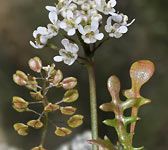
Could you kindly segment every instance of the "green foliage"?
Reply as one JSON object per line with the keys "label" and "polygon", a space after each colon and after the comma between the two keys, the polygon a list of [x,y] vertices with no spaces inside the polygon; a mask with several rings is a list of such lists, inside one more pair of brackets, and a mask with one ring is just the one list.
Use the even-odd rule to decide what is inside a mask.
{"label": "green foliage", "polygon": [[[134,63],[131,67],[130,71],[130,75],[132,83],[132,88],[127,90],[124,90],[123,93],[127,100],[123,101],[122,102],[119,96],[120,88],[120,80],[114,75],[113,75],[109,78],[107,83],[108,89],[113,100],[109,103],[102,104],[100,107],[101,110],[108,112],[114,112],[116,118],[112,119],[108,119],[103,121],[103,123],[109,126],[114,127],[118,135],[118,140],[119,146],[114,147],[110,146],[113,144],[112,143],[108,145],[106,141],[107,140],[98,140],[92,141],[89,143],[98,145],[104,148],[103,150],[114,150],[112,149],[118,150],[122,147],[123,150],[139,150],[144,148],[142,147],[138,148],[134,148],[132,145],[132,141],[134,133],[135,125],[137,119],[138,121],[138,111],[139,107],[143,105],[151,102],[150,100],[145,98],[140,95],[140,90],[143,84],[147,82],[151,77],[153,74],[154,70],[154,66],[152,62],[147,60],[142,60]],[[132,113],[130,117],[125,117],[124,115],[124,111],[129,108],[132,108]],[[127,126],[130,125],[130,132],[127,131]]]}

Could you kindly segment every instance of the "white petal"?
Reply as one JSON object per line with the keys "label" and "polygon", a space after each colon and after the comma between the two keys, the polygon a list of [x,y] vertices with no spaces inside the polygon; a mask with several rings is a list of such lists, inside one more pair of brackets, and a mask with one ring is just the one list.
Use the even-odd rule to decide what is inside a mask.
{"label": "white petal", "polygon": [[40,36],[40,42],[45,45],[47,43],[48,39],[46,36]]}
{"label": "white petal", "polygon": [[108,3],[111,7],[115,7],[116,3],[117,4],[116,0],[110,0]]}
{"label": "white petal", "polygon": [[42,35],[44,35],[48,34],[47,28],[45,27],[38,27],[37,30],[38,33]]}
{"label": "white petal", "polygon": [[60,28],[64,29],[68,27],[67,26],[65,22],[64,23],[64,19],[61,23],[60,21]]}
{"label": "white petal", "polygon": [[43,45],[39,45],[37,46],[34,42],[30,41],[30,45],[35,48],[37,49],[41,49],[45,46]]}
{"label": "white petal", "polygon": [[102,33],[100,33],[95,36],[97,40],[102,40],[104,36],[104,34]]}
{"label": "white petal", "polygon": [[39,33],[38,33],[36,29],[33,33],[33,37],[36,38]]}
{"label": "white petal", "polygon": [[69,30],[68,33],[69,36],[73,36],[76,32],[75,28],[73,28]]}
{"label": "white petal", "polygon": [[71,44],[74,46],[71,46],[71,52],[74,54],[78,52],[79,48],[77,44]]}
{"label": "white petal", "polygon": [[78,31],[83,35],[87,34],[86,33],[82,25],[78,25]]}
{"label": "white petal", "polygon": [[68,10],[67,13],[67,19],[70,20],[73,18],[73,12],[70,10]]}
{"label": "white petal", "polygon": [[96,31],[97,30],[99,25],[98,21],[92,20],[91,25],[91,29],[92,31]]}
{"label": "white petal", "polygon": [[67,39],[64,39],[61,41],[62,45],[66,48],[64,49],[68,49],[69,44],[69,40]]}
{"label": "white petal", "polygon": [[88,44],[92,43],[91,42],[89,38],[84,38],[84,42]]}
{"label": "white petal", "polygon": [[49,17],[50,21],[54,24],[57,22],[58,18],[57,13],[53,11],[49,13]]}
{"label": "white petal", "polygon": [[121,26],[119,29],[119,32],[122,33],[126,33],[128,30],[129,29],[125,26]]}
{"label": "white petal", "polygon": [[79,24],[80,23],[82,19],[80,15],[78,18],[77,16],[77,19],[75,21],[76,24]]}
{"label": "white petal", "polygon": [[56,7],[52,6],[46,6],[45,8],[49,11],[56,11]]}
{"label": "white petal", "polygon": [[73,64],[75,60],[73,59],[68,58],[64,60],[64,63],[68,65],[72,65]]}
{"label": "white petal", "polygon": [[126,25],[129,26],[136,21],[135,20],[134,18],[129,24]]}
{"label": "white petal", "polygon": [[110,17],[112,16],[108,17],[107,21],[107,25],[113,25],[111,24],[112,22],[112,17]]}
{"label": "white petal", "polygon": [[65,57],[61,56],[56,56],[53,58],[55,62],[59,62],[63,61],[63,58]]}

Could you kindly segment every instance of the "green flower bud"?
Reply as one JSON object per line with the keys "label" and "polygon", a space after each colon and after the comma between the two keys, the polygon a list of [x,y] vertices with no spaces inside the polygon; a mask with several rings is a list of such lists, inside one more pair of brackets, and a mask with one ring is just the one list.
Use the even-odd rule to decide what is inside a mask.
{"label": "green flower bud", "polygon": [[64,95],[63,101],[67,103],[69,103],[73,102],[77,100],[79,96],[78,91],[75,89],[70,89],[72,90],[68,90]]}
{"label": "green flower bud", "polygon": [[27,122],[27,125],[32,127],[36,129],[38,129],[42,127],[43,125],[43,123],[39,120],[29,120],[31,121]]}
{"label": "green flower bud", "polygon": [[26,111],[26,110],[28,106],[28,102],[27,102],[23,99],[20,97],[14,96],[13,99],[13,108],[20,112]]}
{"label": "green flower bud", "polygon": [[57,127],[55,131],[55,134],[58,136],[65,136],[71,134],[72,132],[70,129],[62,127],[63,128]]}
{"label": "green flower bud", "polygon": [[15,125],[14,123],[14,128],[18,133],[20,135],[24,136],[28,135],[27,130],[28,130],[28,126],[22,123],[16,123]]}
{"label": "green flower bud", "polygon": [[28,63],[31,70],[32,70],[39,73],[40,72],[41,72],[42,67],[42,63],[39,57],[35,57],[31,59],[30,59]]}
{"label": "green flower bud", "polygon": [[67,77],[69,78],[65,78],[62,82],[62,85],[65,90],[73,89],[77,84],[77,79],[73,77]]}
{"label": "green flower bud", "polygon": [[47,112],[53,112],[59,109],[60,106],[56,104],[49,103],[46,107],[45,105],[44,111]]}
{"label": "green flower bud", "polygon": [[73,115],[75,112],[76,110],[77,109],[71,106],[66,106],[68,107],[61,107],[60,109],[62,114],[67,115]]}
{"label": "green flower bud", "polygon": [[36,100],[40,100],[39,101],[43,99],[44,98],[42,94],[40,93],[42,92],[30,92],[31,97]]}
{"label": "green flower bud", "polygon": [[39,147],[35,147],[30,150],[47,150],[45,149],[41,146],[37,146]]}
{"label": "green flower bud", "polygon": [[13,75],[13,81],[17,84],[21,86],[23,86],[27,84],[28,79],[27,75],[23,72],[18,70],[17,72],[16,70],[16,74]]}
{"label": "green flower bud", "polygon": [[73,116],[67,121],[68,125],[72,128],[74,128],[78,127],[83,124],[83,118],[85,118],[81,115],[75,115]]}

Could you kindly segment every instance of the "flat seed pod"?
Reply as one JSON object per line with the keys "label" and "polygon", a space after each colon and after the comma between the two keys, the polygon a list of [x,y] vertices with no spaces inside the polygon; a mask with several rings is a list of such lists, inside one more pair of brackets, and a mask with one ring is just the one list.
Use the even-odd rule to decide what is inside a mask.
{"label": "flat seed pod", "polygon": [[58,136],[65,136],[71,134],[72,132],[70,129],[62,127],[60,128],[61,127],[57,127],[55,131],[55,134]]}
{"label": "flat seed pod", "polygon": [[78,91],[76,89],[72,89],[70,90],[69,90],[64,94],[63,101],[67,103],[69,103],[73,102],[77,100],[79,96]]}
{"label": "flat seed pod", "polygon": [[38,129],[42,127],[43,127],[43,123],[39,120],[29,120],[31,121],[27,122],[27,125],[32,127],[36,129]]}
{"label": "flat seed pod", "polygon": [[13,104],[15,108],[20,109],[26,109],[28,106],[28,102],[25,101],[25,100],[20,97],[14,96],[13,99]]}
{"label": "flat seed pod", "polygon": [[73,77],[67,77],[69,78],[65,78],[62,82],[62,85],[65,90],[73,89],[77,84],[77,79]]}
{"label": "flat seed pod", "polygon": [[17,124],[13,124],[15,125],[13,126],[16,131],[17,131],[19,135],[25,136],[28,135],[27,130],[28,130],[28,126],[22,123],[15,123]]}
{"label": "flat seed pod", "polygon": [[67,106],[65,107],[61,107],[60,109],[62,114],[68,115],[72,115],[76,112],[76,108],[75,108],[71,106]]}
{"label": "flat seed pod", "polygon": [[30,92],[31,97],[36,100],[40,100],[39,101],[43,99],[44,98],[42,94],[40,93],[42,92]]}
{"label": "flat seed pod", "polygon": [[73,128],[79,127],[81,124],[82,126],[83,120],[84,117],[81,115],[75,115],[71,117],[67,122],[70,127]]}
{"label": "flat seed pod", "polygon": [[49,103],[46,107],[45,105],[44,111],[47,112],[53,112],[59,109],[60,106],[56,104]]}
{"label": "flat seed pod", "polygon": [[27,84],[28,79],[27,75],[23,72],[18,70],[17,72],[16,70],[16,74],[13,75],[13,81],[17,84],[21,86],[23,86]]}
{"label": "flat seed pod", "polygon": [[31,70],[32,70],[39,73],[40,72],[41,72],[42,67],[42,63],[39,57],[35,57],[31,59],[30,59],[28,63]]}

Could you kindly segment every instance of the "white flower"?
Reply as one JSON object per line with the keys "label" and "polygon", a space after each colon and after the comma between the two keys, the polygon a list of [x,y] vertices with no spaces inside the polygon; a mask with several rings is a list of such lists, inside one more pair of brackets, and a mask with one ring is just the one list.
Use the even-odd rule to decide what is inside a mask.
{"label": "white flower", "polygon": [[106,0],[96,0],[97,6],[97,10],[105,14],[106,15],[111,14],[109,13],[114,13],[115,11],[115,9],[113,8],[116,4],[116,0],[111,0],[107,2],[109,3],[106,3]]}
{"label": "white flower", "polygon": [[102,40],[104,36],[104,35],[103,33],[99,33],[98,27],[99,25],[97,21],[93,21],[92,20],[91,25],[87,25],[83,27],[84,26],[80,25],[78,27],[79,32],[82,34],[82,39],[83,39],[85,43],[90,44],[90,43],[94,43],[98,40]]}
{"label": "white flower", "polygon": [[119,14],[115,13],[111,13],[112,17],[111,15],[112,20],[116,22],[121,25],[125,26],[129,26],[136,20],[134,19],[129,23],[127,23],[128,19],[128,16],[121,13]]}
{"label": "white flower", "polygon": [[127,32],[128,30],[127,26],[121,25],[117,23],[114,23],[112,26],[112,16],[110,16],[107,20],[107,25],[105,27],[106,32],[108,32],[110,37],[120,38],[123,34]]}
{"label": "white flower", "polygon": [[68,39],[64,39],[61,41],[62,45],[66,48],[65,49],[61,49],[59,52],[59,54],[62,56],[56,56],[54,57],[54,61],[59,62],[64,61],[64,63],[68,65],[72,65],[74,63],[78,56],[77,53],[79,49],[79,48],[76,44],[70,43]]}
{"label": "white flower", "polygon": [[47,28],[43,27],[38,27],[37,30],[36,29],[33,33],[33,37],[35,38],[35,42],[34,44],[31,40],[30,43],[34,48],[40,49],[44,47],[47,43],[48,39],[52,37],[50,36]]}
{"label": "white flower", "polygon": [[80,16],[78,17],[75,16],[71,10],[68,10],[67,13],[67,18],[65,18],[62,22],[61,20],[60,27],[60,28],[64,29],[67,33],[69,36],[73,36],[76,32],[77,27],[78,29],[78,24],[80,23],[82,18]]}

